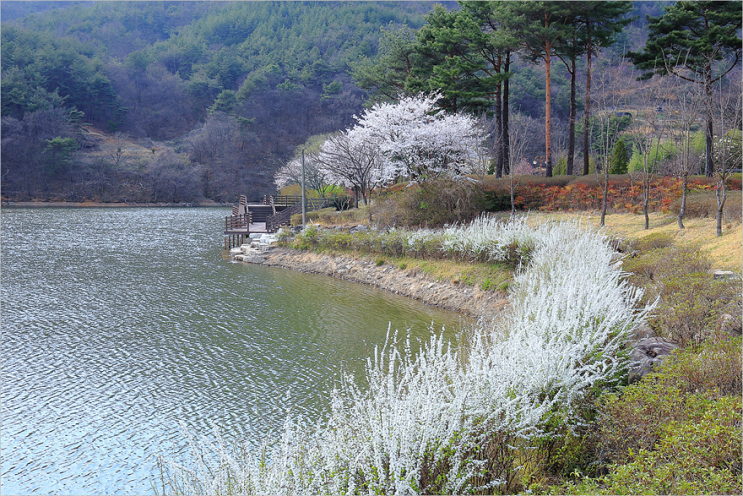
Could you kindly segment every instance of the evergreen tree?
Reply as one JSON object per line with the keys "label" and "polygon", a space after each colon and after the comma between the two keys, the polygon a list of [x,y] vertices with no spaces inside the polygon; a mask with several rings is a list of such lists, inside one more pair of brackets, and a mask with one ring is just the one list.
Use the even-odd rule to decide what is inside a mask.
{"label": "evergreen tree", "polygon": [[[629,55],[637,67],[646,71],[643,77],[648,78],[655,74],[672,74],[683,79],[703,85],[707,100],[705,174],[711,177],[714,171],[713,160],[713,144],[712,85],[726,75],[740,62],[742,41],[739,34],[743,22],[741,14],[742,3],[738,1],[680,1],[666,8],[666,12],[661,17],[649,18],[649,37],[643,52],[630,52]],[[724,60],[722,64],[715,63]]]}
{"label": "evergreen tree", "polygon": [[495,93],[493,97],[496,122],[496,162],[495,173],[497,177],[510,173],[510,157],[509,121],[510,77],[511,51],[516,42],[515,38],[504,26],[504,21],[510,12],[502,2],[474,2],[460,2],[460,9],[469,15],[479,28],[475,44],[471,45],[488,63],[484,71],[495,83]]}
{"label": "evergreen tree", "polygon": [[406,82],[418,60],[418,54],[416,50],[416,42],[415,31],[406,25],[398,28],[391,25],[386,29],[382,28],[378,56],[374,59],[365,57],[358,61],[349,63],[351,75],[356,85],[363,89],[372,91],[369,101],[370,104],[397,101],[400,95],[405,94]]}
{"label": "evergreen tree", "polygon": [[611,160],[610,174],[626,174],[628,170],[628,165],[629,161],[628,152],[624,140],[620,138],[616,143],[613,152]]}
{"label": "evergreen tree", "polygon": [[570,10],[566,4],[551,2],[520,1],[505,3],[510,12],[506,23],[509,29],[519,41],[520,53],[528,60],[532,62],[540,61],[544,63],[546,88],[545,97],[545,150],[546,176],[551,177],[553,172],[551,134],[551,106],[552,56],[556,54],[556,48],[570,35],[566,31],[567,23],[570,17]]}

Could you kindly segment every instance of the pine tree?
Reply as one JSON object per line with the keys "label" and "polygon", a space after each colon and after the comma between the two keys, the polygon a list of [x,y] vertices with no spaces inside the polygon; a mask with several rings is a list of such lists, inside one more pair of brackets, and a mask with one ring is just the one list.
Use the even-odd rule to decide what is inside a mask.
{"label": "pine tree", "polygon": [[567,5],[556,2],[519,1],[506,3],[512,14],[507,22],[508,27],[519,41],[521,54],[528,60],[532,62],[542,61],[545,66],[545,80],[546,84],[545,99],[545,149],[546,173],[547,177],[552,177],[551,116],[551,64],[552,56],[556,54],[556,49],[566,37],[566,23],[569,19],[570,11]]}
{"label": "pine tree", "polygon": [[[703,85],[707,99],[705,173],[710,177],[714,174],[713,152],[712,85],[726,75],[740,62],[742,49],[739,34],[743,21],[740,1],[680,1],[667,8],[662,16],[653,18],[649,17],[649,38],[642,52],[628,54],[638,68],[646,71],[643,77],[648,78],[655,74],[672,74],[683,79]],[[724,60],[722,64],[715,63]]]}
{"label": "pine tree", "polygon": [[[570,12],[564,27],[565,34],[560,46],[556,48],[556,54],[562,61],[566,67],[571,77],[570,96],[569,141],[567,163],[567,174],[572,175],[574,171],[573,161],[575,146],[576,93],[576,59],[585,54],[587,63],[586,110],[586,130],[590,112],[591,55],[593,50],[611,45],[622,28],[629,23],[632,19],[620,19],[633,8],[631,2],[622,1],[606,2],[561,2]],[[584,173],[587,174],[588,160],[587,133],[584,137]]]}

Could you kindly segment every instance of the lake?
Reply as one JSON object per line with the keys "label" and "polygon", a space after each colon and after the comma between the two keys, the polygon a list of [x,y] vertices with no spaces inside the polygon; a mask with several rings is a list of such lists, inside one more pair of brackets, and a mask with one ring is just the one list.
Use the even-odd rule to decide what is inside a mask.
{"label": "lake", "polygon": [[224,258],[222,232],[226,208],[17,208],[4,208],[1,214],[1,322],[0,358],[2,367],[0,492],[4,494],[153,494],[156,454],[187,462],[187,442],[178,425],[180,420],[199,435],[209,435],[214,423],[228,440],[256,441],[280,428],[287,415],[321,419],[329,407],[329,394],[344,369],[361,376],[365,358],[386,339],[388,327],[410,332],[413,338],[427,339],[432,321],[435,329],[459,327],[459,315],[370,287],[319,276],[265,267],[230,263]]}

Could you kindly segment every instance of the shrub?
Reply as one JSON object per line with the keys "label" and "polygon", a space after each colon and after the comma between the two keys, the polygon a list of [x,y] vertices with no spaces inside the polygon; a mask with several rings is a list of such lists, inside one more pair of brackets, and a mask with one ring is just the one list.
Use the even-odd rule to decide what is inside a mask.
{"label": "shrub", "polygon": [[440,227],[446,224],[469,222],[480,214],[487,206],[485,195],[481,188],[468,178],[432,180],[405,188],[400,191],[389,192],[381,199],[375,202],[372,208],[372,214],[381,227]]}
{"label": "shrub", "polygon": [[741,382],[740,378],[741,338],[716,342],[709,342],[699,348],[674,352],[662,365],[659,371],[649,375],[642,381],[626,388],[622,394],[607,395],[604,399],[599,455],[613,462],[609,467],[610,473],[597,479],[585,479],[575,484],[568,484],[558,487],[561,493],[614,494],[739,494],[741,483]]}
{"label": "shrub", "polygon": [[[699,191],[688,194],[687,199],[685,213],[685,218],[715,218],[718,211],[718,204],[714,191]],[[723,218],[729,220],[740,220],[743,212],[742,201],[742,196],[740,191],[726,191],[727,198],[723,210]],[[676,215],[679,213],[681,205],[681,198],[674,201],[670,206],[670,211]]]}
{"label": "shrub", "polygon": [[729,279],[715,280],[709,272],[712,266],[708,257],[693,246],[663,246],[668,240],[661,236],[651,235],[638,241],[638,246],[650,249],[639,256],[625,260],[623,269],[630,273],[629,282],[647,289],[645,301],[649,302],[660,299],[650,323],[657,335],[671,339],[683,345],[698,344],[714,335],[719,317],[725,313],[739,315],[742,307],[740,279]]}
{"label": "shrub", "polygon": [[333,195],[330,199],[330,203],[331,207],[338,211],[345,211],[350,209],[353,205],[353,200],[350,196],[344,195]]}
{"label": "shrub", "polygon": [[629,160],[628,153],[623,139],[620,138],[615,144],[611,160],[610,174],[627,174]]}
{"label": "shrub", "polygon": [[[648,287],[653,284],[656,277],[656,273],[662,274],[662,268],[658,268],[658,262],[669,249],[660,249],[642,253],[638,256],[624,259],[622,268],[629,273],[629,281],[636,286],[641,287]],[[653,296],[646,292],[646,299],[654,299],[658,295]]]}
{"label": "shrub", "polygon": [[651,321],[651,326],[657,329],[659,335],[669,338],[683,345],[699,344],[713,335],[718,317],[724,313],[739,313],[734,310],[735,306],[740,307],[741,290],[740,281],[724,280],[716,280],[707,272],[690,272],[692,273],[670,275],[659,280],[662,303]]}
{"label": "shrub", "polygon": [[739,494],[743,479],[740,472],[741,456],[741,398],[729,396],[703,406],[697,406],[699,411],[692,421],[671,422],[662,428],[662,434],[654,450],[641,449],[629,463],[611,466],[612,473],[597,479],[586,479],[575,485],[565,485],[559,488],[561,494]]}
{"label": "shrub", "polygon": [[643,237],[635,241],[633,247],[642,252],[664,248],[672,245],[674,240],[673,234],[667,233],[662,233],[658,232]]}
{"label": "shrub", "polygon": [[711,340],[698,347],[691,348],[687,350],[675,352],[671,358],[661,364],[662,384],[676,387],[684,393],[698,393],[740,396],[743,392],[741,384],[741,338]]}
{"label": "shrub", "polygon": [[[675,422],[693,422],[702,417],[707,408],[726,391],[740,395],[740,372],[741,338],[720,343],[707,343],[699,349],[691,349],[674,352],[671,358],[666,360],[658,371],[649,375],[639,383],[627,387],[622,394],[609,394],[603,400],[602,440],[601,448],[609,460],[619,464],[630,462],[641,450],[652,451],[662,437],[666,425]],[[732,378],[736,367],[738,379]],[[692,367],[697,367],[698,371],[692,371]]]}

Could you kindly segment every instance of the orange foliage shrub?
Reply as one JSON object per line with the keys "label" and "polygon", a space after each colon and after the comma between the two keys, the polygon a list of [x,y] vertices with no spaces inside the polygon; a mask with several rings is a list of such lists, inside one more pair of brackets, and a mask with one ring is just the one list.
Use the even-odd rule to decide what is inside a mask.
{"label": "orange foliage shrub", "polygon": [[[596,210],[602,208],[603,192],[602,183],[595,176],[547,178],[532,176],[519,176],[515,182],[515,206],[521,210],[566,211]],[[608,209],[614,212],[625,212],[638,213],[642,212],[643,195],[641,179],[627,175],[610,176],[607,193]],[[669,212],[674,201],[682,196],[682,183],[680,178],[661,176],[652,176],[648,206],[650,211]],[[493,179],[485,182],[485,190],[496,197],[510,197],[510,182],[507,177],[499,180]],[[716,186],[715,178],[691,177],[688,182],[689,191],[713,190]],[[740,190],[740,181],[730,181],[729,187]]]}

